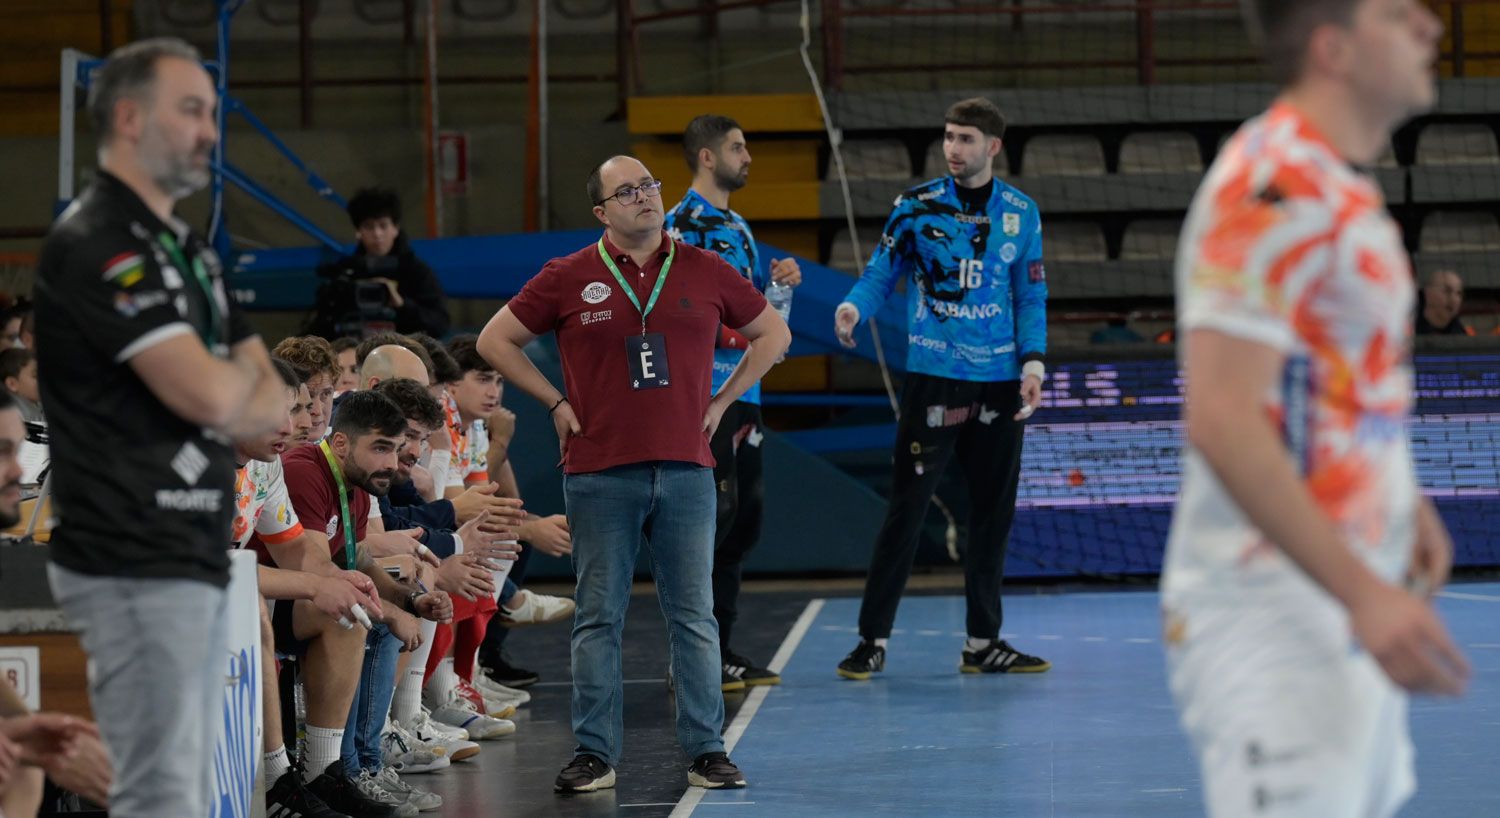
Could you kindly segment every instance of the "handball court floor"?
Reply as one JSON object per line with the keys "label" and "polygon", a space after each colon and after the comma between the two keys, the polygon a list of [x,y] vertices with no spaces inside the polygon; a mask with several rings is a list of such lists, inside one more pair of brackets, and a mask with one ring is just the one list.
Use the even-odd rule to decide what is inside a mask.
{"label": "handball court floor", "polygon": [[[626,747],[616,790],[566,797],[554,796],[550,783],[574,749],[569,726],[567,627],[558,625],[516,632],[508,647],[513,661],[543,674],[512,738],[486,743],[479,758],[412,781],[443,795],[448,817],[538,818],[557,816],[644,818],[829,818],[848,816],[1202,816],[1199,776],[1167,689],[1155,592],[1140,588],[1112,590],[1017,586],[1006,589],[1006,639],[1053,662],[1052,672],[1038,675],[965,675],[957,672],[964,602],[950,579],[917,577],[901,607],[885,672],[867,683],[841,680],[833,667],[855,645],[859,586],[853,583],[746,583],[737,649],[781,669],[783,685],[728,696],[726,742],[751,785],[746,790],[707,792],[686,787],[686,760],[676,746],[671,700],[663,679],[666,667],[664,626],[652,587],[640,584],[632,600],[625,635]],[[1420,788],[1401,818],[1500,816],[1500,785],[1493,768],[1500,727],[1500,583],[1459,583],[1446,589],[1438,607],[1474,666],[1470,690],[1462,700],[1413,699],[1411,714]]]}

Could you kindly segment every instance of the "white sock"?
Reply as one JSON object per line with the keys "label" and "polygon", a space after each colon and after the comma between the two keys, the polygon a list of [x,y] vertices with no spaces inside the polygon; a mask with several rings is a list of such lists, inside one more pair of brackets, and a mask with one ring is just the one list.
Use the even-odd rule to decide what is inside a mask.
{"label": "white sock", "polygon": [[498,602],[500,593],[503,591],[504,584],[514,564],[514,561],[505,561],[500,563],[503,566],[500,570],[492,571],[492,579],[495,589],[491,597]]}
{"label": "white sock", "polygon": [[971,651],[978,651],[987,648],[993,640],[984,638],[967,637],[965,649]]}
{"label": "white sock", "polygon": [[429,657],[437,623],[423,619],[420,624],[422,640],[422,645],[411,655],[403,678],[399,680],[392,702],[391,717],[403,725],[410,725],[420,712],[423,683],[427,661]]}
{"label": "white sock", "polygon": [[342,742],[345,730],[341,728],[326,728],[309,725],[306,728],[306,762],[305,779],[310,781],[318,776],[330,765],[341,757]]}
{"label": "white sock", "polygon": [[878,647],[885,648],[888,642],[888,638],[878,638],[873,640],[873,644],[874,644]]}
{"label": "white sock", "polygon": [[292,767],[285,745],[275,750],[264,754],[265,774],[265,788],[267,793],[281,777]]}
{"label": "white sock", "polygon": [[439,705],[447,701],[457,686],[458,677],[454,668],[454,660],[452,656],[447,656],[440,661],[425,686],[430,698]]}

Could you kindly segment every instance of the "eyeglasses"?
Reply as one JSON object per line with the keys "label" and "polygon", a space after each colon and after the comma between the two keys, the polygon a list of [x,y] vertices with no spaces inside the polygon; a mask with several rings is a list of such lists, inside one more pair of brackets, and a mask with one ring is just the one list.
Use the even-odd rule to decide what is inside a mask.
{"label": "eyeglasses", "polygon": [[622,205],[628,205],[634,203],[642,195],[649,197],[659,195],[663,183],[658,180],[653,180],[637,186],[624,188],[611,195],[599,200],[593,203],[597,206],[601,206],[611,199]]}

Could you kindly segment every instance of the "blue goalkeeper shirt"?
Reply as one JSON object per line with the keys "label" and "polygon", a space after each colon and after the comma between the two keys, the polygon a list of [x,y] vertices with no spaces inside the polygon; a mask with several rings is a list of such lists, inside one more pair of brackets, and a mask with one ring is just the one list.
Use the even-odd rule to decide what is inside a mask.
{"label": "blue goalkeeper shirt", "polygon": [[952,176],[920,184],[897,197],[881,239],[863,274],[845,300],[858,308],[862,321],[874,315],[902,278],[906,278],[909,319],[908,371],[952,379],[983,382],[1018,380],[1022,363],[1043,358],[1046,351],[1046,279],[1042,256],[1041,222],[1036,202],[996,177],[986,205],[971,209],[961,201]]}
{"label": "blue goalkeeper shirt", "polygon": [[[716,253],[761,291],[765,291],[769,279],[768,270],[761,267],[758,249],[749,226],[744,218],[731,210],[720,210],[690,188],[682,200],[666,213],[664,227],[673,239]],[[716,349],[713,364],[711,390],[716,395],[743,358],[745,351],[738,349]],[[759,405],[760,401],[760,385],[758,381],[738,400]]]}

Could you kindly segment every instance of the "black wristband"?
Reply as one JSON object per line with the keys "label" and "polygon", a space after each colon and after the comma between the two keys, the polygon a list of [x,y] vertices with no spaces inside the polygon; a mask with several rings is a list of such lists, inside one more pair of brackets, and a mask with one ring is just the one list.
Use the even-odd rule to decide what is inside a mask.
{"label": "black wristband", "polygon": [[417,600],[424,594],[417,590],[413,590],[408,595],[406,600],[408,612],[414,615],[418,613]]}
{"label": "black wristband", "polygon": [[557,408],[563,404],[564,402],[568,402],[568,398],[566,396],[562,396],[549,410],[549,416],[553,414]]}

